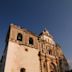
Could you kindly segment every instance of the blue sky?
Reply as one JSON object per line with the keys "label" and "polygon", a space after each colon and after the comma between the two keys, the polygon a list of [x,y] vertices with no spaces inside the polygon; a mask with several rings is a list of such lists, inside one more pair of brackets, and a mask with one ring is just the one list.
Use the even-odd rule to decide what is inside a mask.
{"label": "blue sky", "polygon": [[14,23],[18,25],[22,26],[35,33],[38,35],[42,30],[46,27],[50,33],[54,36],[55,41],[59,43],[60,44],[65,55],[67,59],[71,62],[72,62],[72,0],[0,0],[0,58],[2,54],[5,47],[4,48],[5,44],[5,41],[6,35],[8,28],[8,27],[10,23]]}

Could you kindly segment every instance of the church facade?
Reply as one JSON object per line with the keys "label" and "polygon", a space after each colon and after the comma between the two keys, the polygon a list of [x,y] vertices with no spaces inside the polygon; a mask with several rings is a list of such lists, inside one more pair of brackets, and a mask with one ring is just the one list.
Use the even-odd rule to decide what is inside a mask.
{"label": "church facade", "polygon": [[0,62],[0,72],[65,72],[69,70],[69,66],[65,57],[62,51],[60,46],[54,41],[53,36],[46,30],[48,29],[44,29],[44,31],[43,31],[38,35],[40,36],[38,36],[24,28],[22,28],[19,26],[17,26],[13,24],[12,23],[9,27],[9,28],[6,39],[6,44],[5,49],[3,53],[3,55]]}

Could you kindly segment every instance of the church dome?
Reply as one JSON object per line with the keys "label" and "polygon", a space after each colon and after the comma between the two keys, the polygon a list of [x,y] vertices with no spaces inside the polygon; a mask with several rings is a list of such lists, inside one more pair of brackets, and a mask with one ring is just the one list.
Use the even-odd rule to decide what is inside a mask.
{"label": "church dome", "polygon": [[41,39],[52,44],[56,44],[55,43],[53,39],[53,36],[49,33],[47,29],[46,28],[39,34],[41,35],[39,35]]}
{"label": "church dome", "polygon": [[38,35],[41,36],[43,35],[53,38],[52,36],[46,28]]}

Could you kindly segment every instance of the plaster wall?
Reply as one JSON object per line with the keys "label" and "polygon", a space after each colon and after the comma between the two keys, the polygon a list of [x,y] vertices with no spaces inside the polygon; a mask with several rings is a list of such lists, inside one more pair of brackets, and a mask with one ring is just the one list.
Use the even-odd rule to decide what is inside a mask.
{"label": "plaster wall", "polygon": [[6,59],[5,68],[4,72],[20,72],[21,67],[22,68],[25,68],[26,70],[26,72],[40,72],[40,64],[38,55],[38,51],[39,53],[38,49],[31,48],[24,45],[20,45],[11,41],[9,41],[8,45],[8,49]]}

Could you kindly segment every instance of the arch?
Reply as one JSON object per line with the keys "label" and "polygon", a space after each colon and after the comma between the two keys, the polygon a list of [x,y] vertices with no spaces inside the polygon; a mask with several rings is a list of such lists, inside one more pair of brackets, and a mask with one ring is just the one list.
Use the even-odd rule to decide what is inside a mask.
{"label": "arch", "polygon": [[33,45],[34,43],[33,42],[33,38],[31,36],[29,39],[29,44]]}
{"label": "arch", "polygon": [[50,55],[52,55],[52,50],[50,49],[48,50]]}
{"label": "arch", "polygon": [[23,36],[21,35],[23,34],[19,33],[17,35],[17,39],[18,41],[22,41]]}
{"label": "arch", "polygon": [[50,68],[51,72],[57,72],[55,64],[52,62],[50,64]]}
{"label": "arch", "polygon": [[20,71],[21,72],[26,72],[25,68],[21,68]]}

